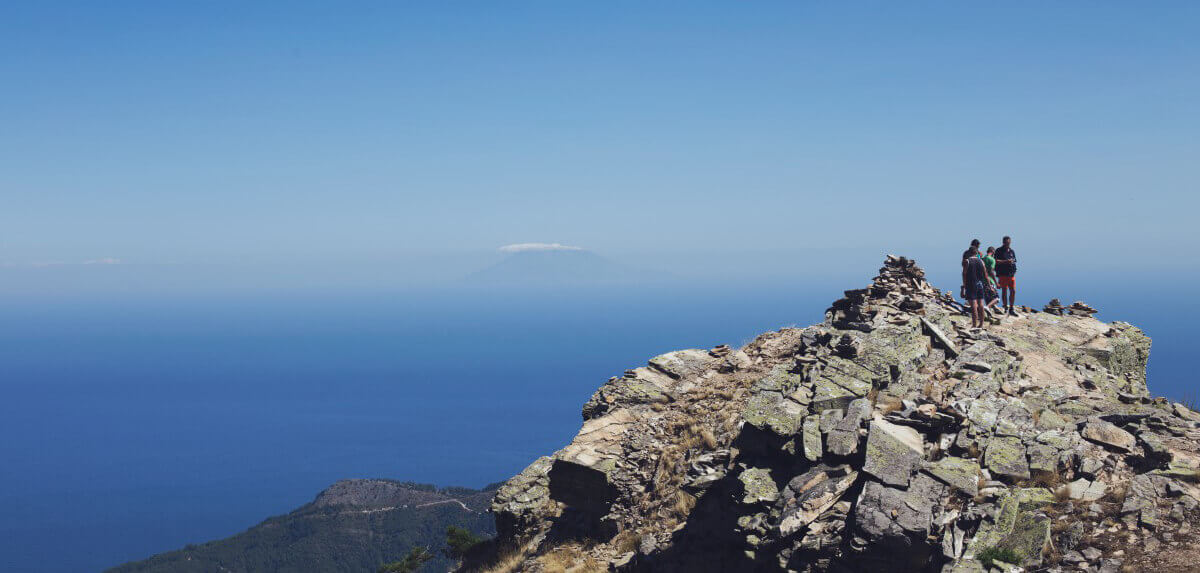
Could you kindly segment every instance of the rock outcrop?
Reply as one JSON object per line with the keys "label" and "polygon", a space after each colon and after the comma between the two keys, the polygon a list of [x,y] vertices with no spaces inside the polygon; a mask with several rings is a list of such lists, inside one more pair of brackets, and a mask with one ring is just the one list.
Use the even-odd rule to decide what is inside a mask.
{"label": "rock outcrop", "polygon": [[975,571],[1020,569],[1114,571],[1153,565],[1156,548],[1189,543],[1200,505],[1200,415],[1182,405],[1150,397],[1144,376],[1151,341],[1132,324],[1099,322],[1085,303],[1047,305],[1047,313],[1023,307],[1018,316],[995,319],[987,329],[972,329],[953,297],[930,286],[914,261],[890,255],[870,286],[848,291],[828,309],[823,324],[768,333],[739,349],[684,350],[665,354],[604,384],[583,407],[584,426],[572,442],[554,455],[538,460],[499,490],[494,506],[500,545],[518,570],[543,571],[551,554],[560,565],[567,547],[580,560],[626,571]]}

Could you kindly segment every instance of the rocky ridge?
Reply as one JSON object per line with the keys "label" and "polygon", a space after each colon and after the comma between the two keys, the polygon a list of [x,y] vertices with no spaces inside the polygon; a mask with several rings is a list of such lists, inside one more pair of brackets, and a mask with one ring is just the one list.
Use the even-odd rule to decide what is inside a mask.
{"label": "rocky ridge", "polygon": [[1080,302],[1065,308],[1055,299],[1042,313],[1024,306],[1018,316],[998,319],[986,330],[973,329],[951,296],[932,287],[914,261],[890,255],[869,287],[848,291],[828,309],[823,324],[763,334],[742,348],[689,349],[664,354],[605,383],[583,407],[583,428],[567,447],[535,462],[501,487],[493,501],[500,557],[481,558],[462,569],[553,571],[599,563],[618,571],[976,571],[1001,570],[1078,571],[1171,570],[1173,558],[1185,567],[1200,504],[1200,413],[1148,394],[1145,373],[1151,340],[1131,324],[1095,320],[1094,309]]}

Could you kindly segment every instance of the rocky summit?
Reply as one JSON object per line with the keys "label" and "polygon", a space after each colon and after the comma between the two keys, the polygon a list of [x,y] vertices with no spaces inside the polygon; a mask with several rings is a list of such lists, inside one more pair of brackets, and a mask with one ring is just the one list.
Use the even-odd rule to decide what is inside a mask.
{"label": "rocky summit", "polygon": [[994,318],[987,329],[973,329],[952,296],[928,284],[920,267],[907,258],[889,256],[872,283],[832,303],[822,324],[767,333],[741,348],[688,349],[664,354],[603,384],[583,407],[583,426],[571,443],[552,455],[538,459],[499,489],[492,504],[498,536],[492,552],[463,564],[463,570],[522,571],[1065,571],[1191,570],[1200,560],[1195,526],[1200,523],[1200,413],[1148,394],[1145,373],[1151,342],[1138,328],[1122,322],[1102,323],[1087,304],[1050,304],[1042,312],[1023,306],[1017,316]]}

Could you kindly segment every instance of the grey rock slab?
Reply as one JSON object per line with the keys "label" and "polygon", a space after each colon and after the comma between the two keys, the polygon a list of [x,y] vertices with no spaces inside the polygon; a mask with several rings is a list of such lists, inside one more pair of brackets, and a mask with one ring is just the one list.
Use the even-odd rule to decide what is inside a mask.
{"label": "grey rock slab", "polygon": [[1105,494],[1107,490],[1107,485],[1100,481],[1090,481],[1084,478],[1080,478],[1066,485],[1068,497],[1073,500],[1090,501],[1095,501],[1101,499]]}
{"label": "grey rock slab", "polygon": [[1136,444],[1136,438],[1131,434],[1111,423],[1100,419],[1096,416],[1087,420],[1080,432],[1083,438],[1093,442],[1126,452],[1132,452]]}
{"label": "grey rock slab", "polygon": [[988,364],[983,362],[967,362],[959,364],[963,369],[983,373],[988,373],[992,371],[992,367]]}
{"label": "grey rock slab", "polygon": [[790,437],[799,431],[805,412],[804,407],[790,400],[785,399],[779,392],[764,391],[753,395],[747,401],[742,413],[746,422],[762,430],[770,432],[782,437]]}
{"label": "grey rock slab", "polygon": [[841,419],[829,433],[826,443],[830,453],[841,456],[849,455],[857,451],[859,440],[859,431],[862,421],[870,415],[872,407],[869,401],[865,399],[857,399],[850,403],[846,411],[846,415]]}
{"label": "grey rock slab", "polygon": [[1015,437],[1001,436],[995,436],[989,440],[985,452],[984,459],[986,467],[993,473],[1019,479],[1029,479],[1030,475],[1025,448],[1020,439]]}
{"label": "grey rock slab", "polygon": [[866,453],[863,470],[889,485],[907,486],[912,473],[920,464],[924,456],[924,442],[922,436],[914,429],[898,425],[882,420],[873,420],[870,425],[866,448]]}
{"label": "grey rock slab", "polygon": [[946,353],[947,357],[954,358],[958,356],[959,352],[957,347],[953,341],[935,324],[921,316],[920,321],[923,328],[931,337],[938,347],[942,348]]}
{"label": "grey rock slab", "polygon": [[1026,446],[1029,462],[1030,471],[1054,472],[1057,470],[1059,455],[1059,451],[1052,447],[1044,444],[1036,443]]}
{"label": "grey rock slab", "polygon": [[835,504],[854,482],[859,473],[846,466],[831,467],[820,465],[792,479],[785,488],[780,499],[781,519],[779,525],[779,533],[784,537],[792,535],[815,520],[823,513]]}
{"label": "grey rock slab", "polygon": [[1041,430],[1051,430],[1064,428],[1070,425],[1070,421],[1053,410],[1046,408],[1038,411],[1037,418],[1036,427]]}
{"label": "grey rock slab", "polygon": [[818,461],[823,455],[822,437],[820,429],[821,417],[817,415],[810,415],[804,419],[802,426],[802,441],[803,451],[806,459],[813,462]]}
{"label": "grey rock slab", "polygon": [[920,475],[913,479],[912,486],[907,490],[896,489],[873,481],[866,482],[855,506],[855,521],[860,534],[871,543],[879,543],[885,546],[907,546],[912,538],[922,538],[929,533],[932,525],[932,510],[939,502],[945,490],[945,486],[928,476]]}
{"label": "grey rock slab", "polygon": [[708,351],[697,349],[688,349],[662,354],[649,360],[649,365],[675,379],[696,375],[707,369],[715,360]]}
{"label": "grey rock slab", "polygon": [[934,462],[927,462],[922,470],[945,483],[973,497],[978,494],[980,474],[980,467],[978,463],[972,460],[954,457],[946,457]]}

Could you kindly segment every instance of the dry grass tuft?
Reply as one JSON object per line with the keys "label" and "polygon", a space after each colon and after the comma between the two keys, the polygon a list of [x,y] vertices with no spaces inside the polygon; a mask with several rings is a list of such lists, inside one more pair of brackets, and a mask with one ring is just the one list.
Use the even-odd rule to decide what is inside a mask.
{"label": "dry grass tuft", "polygon": [[607,567],[603,565],[593,557],[584,553],[582,548],[576,544],[566,544],[558,547],[545,554],[538,559],[544,573],[601,573],[607,571]]}
{"label": "dry grass tuft", "polygon": [[703,443],[707,449],[712,450],[716,448],[718,444],[717,440],[711,429],[706,427],[701,430],[700,437]]}
{"label": "dry grass tuft", "polygon": [[611,544],[614,549],[618,554],[622,554],[637,550],[639,542],[639,536],[633,529],[625,529],[612,539]]}
{"label": "dry grass tuft", "polygon": [[1064,480],[1058,472],[1034,470],[1029,484],[1034,486],[1041,487],[1053,490],[1064,484]]}
{"label": "dry grass tuft", "polygon": [[1123,504],[1128,494],[1128,484],[1117,484],[1112,487],[1102,499],[1119,505]]}
{"label": "dry grass tuft", "polygon": [[538,561],[541,565],[545,573],[563,573],[574,568],[576,563],[584,558],[583,553],[577,545],[564,545],[554,549],[539,557]]}
{"label": "dry grass tuft", "polygon": [[876,407],[884,414],[886,414],[899,411],[903,409],[903,403],[900,398],[887,394],[883,394],[876,400]]}
{"label": "dry grass tuft", "polygon": [[499,551],[495,558],[489,563],[479,570],[479,573],[512,573],[518,570],[534,549],[534,545],[531,543],[518,548],[512,547]]}
{"label": "dry grass tuft", "polygon": [[680,490],[675,493],[675,498],[674,503],[671,509],[674,515],[684,521],[694,508],[696,504],[696,498],[688,493]]}

